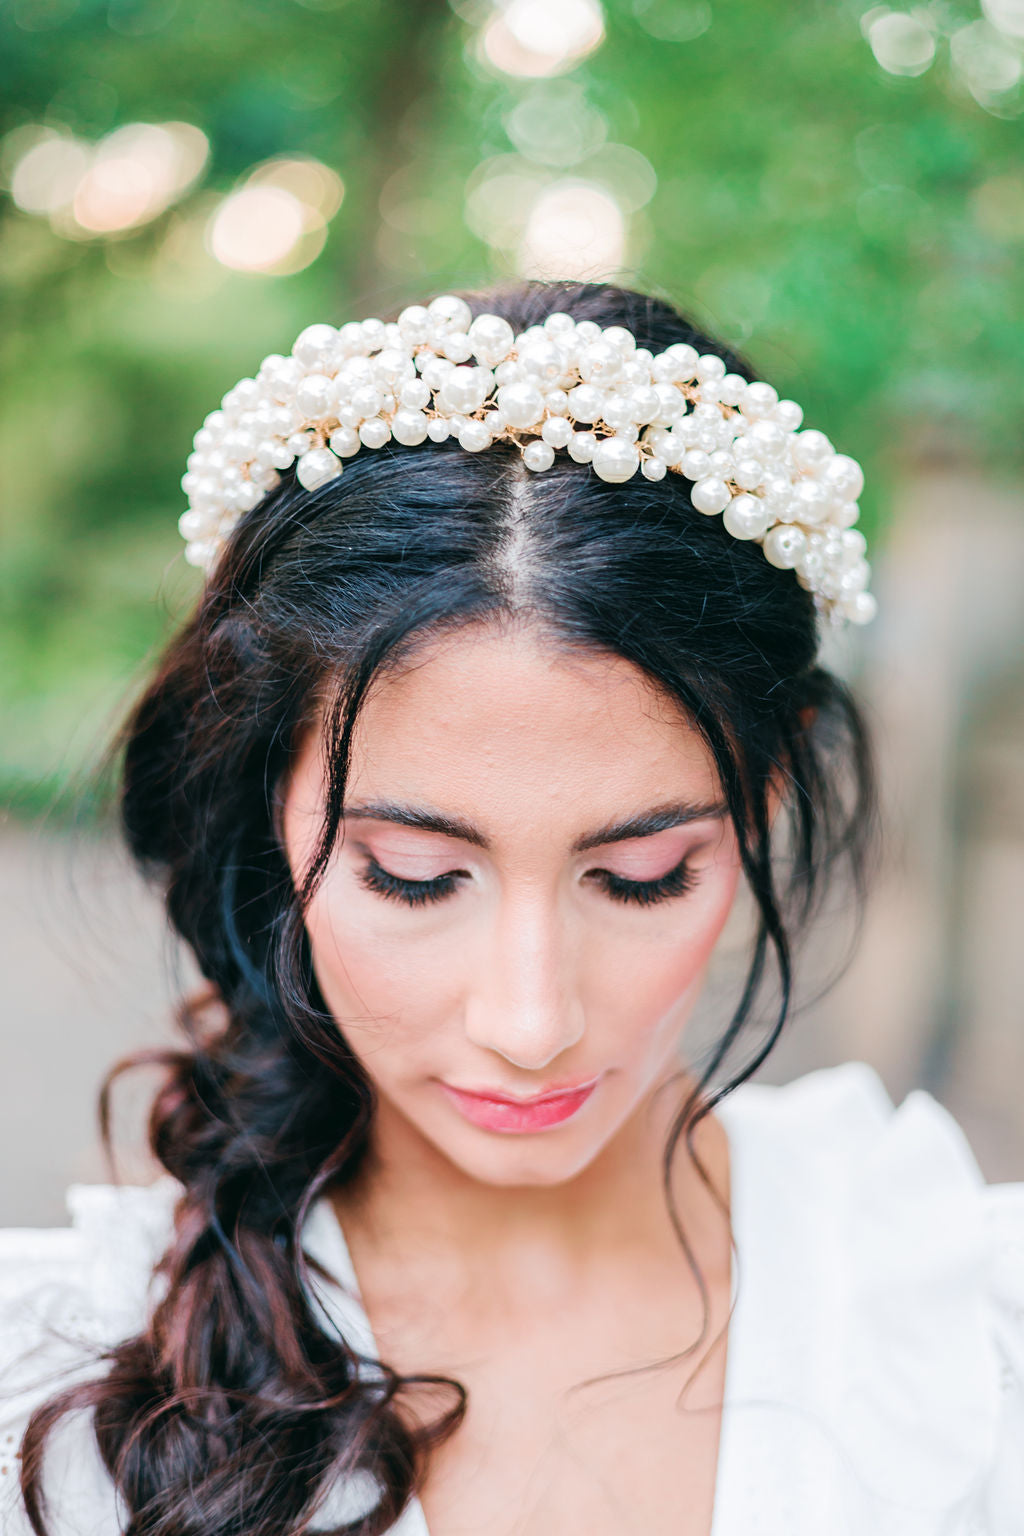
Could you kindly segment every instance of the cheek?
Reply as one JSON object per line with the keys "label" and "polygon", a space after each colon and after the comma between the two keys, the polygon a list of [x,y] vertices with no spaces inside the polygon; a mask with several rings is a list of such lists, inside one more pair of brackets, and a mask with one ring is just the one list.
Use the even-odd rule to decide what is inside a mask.
{"label": "cheek", "polygon": [[707,867],[695,892],[657,912],[641,912],[615,935],[604,934],[594,953],[594,973],[600,984],[594,995],[602,1014],[644,1036],[657,1035],[660,1028],[677,1029],[695,1002],[709,962],[733,906],[740,875],[739,864],[725,855]]}
{"label": "cheek", "polygon": [[306,919],[314,969],[325,1002],[358,1055],[372,1047],[381,1052],[387,1042],[400,1042],[404,1053],[421,1038],[434,1038],[442,1021],[449,1018],[461,983],[458,952],[441,928],[421,937],[400,928],[404,914],[358,892],[347,891],[343,900],[337,881],[328,876],[314,898]]}

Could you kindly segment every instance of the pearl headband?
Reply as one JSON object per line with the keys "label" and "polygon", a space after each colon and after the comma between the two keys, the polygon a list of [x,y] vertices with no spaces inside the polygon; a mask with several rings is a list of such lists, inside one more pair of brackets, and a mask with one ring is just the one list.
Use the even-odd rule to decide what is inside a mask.
{"label": "pearl headband", "polygon": [[759,542],[769,563],[794,573],[832,624],[869,622],[876,613],[863,534],[854,527],[864,477],[857,461],[836,451],[821,431],[800,429],[803,410],[764,382],[746,382],[718,357],[678,343],[657,355],[637,346],[631,332],[558,313],[519,334],[498,314],[473,315],[464,299],[444,296],[405,309],[394,324],[372,319],[341,325],[313,324],[301,332],[289,356],[269,355],[255,376],[236,383],[198,430],[182,484],[190,506],[178,521],[188,562],[209,570],[237,519],[260,502],[294,463],[297,481],[310,492],[343,473],[343,459],[391,440],[410,446],[455,437],[465,451],[479,452],[498,439],[515,441],[529,470],[543,473],[561,449],[607,482],[624,482],[639,472],[654,482],[673,470],[692,481],[691,502],[700,513],[720,516],[732,537]]}

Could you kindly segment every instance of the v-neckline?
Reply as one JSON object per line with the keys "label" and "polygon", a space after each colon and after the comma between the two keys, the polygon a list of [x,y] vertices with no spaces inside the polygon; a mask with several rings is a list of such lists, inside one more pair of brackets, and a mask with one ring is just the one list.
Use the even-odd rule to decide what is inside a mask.
{"label": "v-neckline", "polygon": [[[742,1395],[741,1382],[746,1353],[745,1326],[749,1308],[751,1255],[745,1237],[751,1227],[747,1184],[748,1164],[734,1112],[737,1089],[713,1110],[722,1127],[728,1144],[729,1202],[733,1247],[730,1253],[730,1312],[726,1341],[726,1364],[711,1523],[708,1536],[734,1536],[726,1526],[725,1504],[739,1471],[734,1462],[738,1453],[736,1428],[730,1408]],[[379,1363],[380,1349],[363,1302],[360,1287],[341,1221],[330,1198],[325,1194],[311,1207],[303,1233],[303,1245],[337,1283],[321,1293],[336,1327],[363,1355]],[[390,1529],[394,1536],[432,1536],[419,1496],[415,1492],[398,1520]],[[745,1283],[739,1285],[741,1271]]]}

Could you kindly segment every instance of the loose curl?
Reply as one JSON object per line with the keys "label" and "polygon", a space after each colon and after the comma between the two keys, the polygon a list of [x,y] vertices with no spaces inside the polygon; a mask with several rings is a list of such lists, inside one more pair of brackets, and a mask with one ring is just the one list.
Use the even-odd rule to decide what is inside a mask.
{"label": "loose curl", "polygon": [[[366,1512],[329,1530],[341,1536],[379,1536],[393,1525],[423,1480],[431,1449],[455,1432],[467,1408],[464,1386],[441,1375],[363,1374],[359,1353],[326,1329],[312,1299],[300,1232],[314,1200],[355,1177],[368,1146],[375,1094],[317,989],[303,919],[340,830],[353,729],[370,685],[430,636],[519,613],[535,617],[558,642],[623,656],[682,707],[713,755],[758,917],[743,994],[673,1122],[662,1165],[665,1197],[708,1309],[706,1289],[671,1201],[671,1163],[684,1130],[689,1154],[696,1123],[766,1060],[791,1010],[793,940],[808,927],[840,861],[852,871],[859,913],[877,820],[874,768],[865,724],[845,683],[817,664],[817,622],[811,597],[794,578],[693,508],[683,476],[610,486],[568,459],[534,477],[508,443],[474,456],[450,442],[361,452],[338,479],[309,494],[292,477],[237,525],[190,618],[170,644],[119,738],[121,822],[132,856],[161,891],[171,923],[194,952],[209,988],[180,1007],[187,1048],[132,1057],[107,1075],[100,1114],[109,1148],[109,1089],[119,1073],[144,1060],[165,1068],[148,1123],[153,1153],[181,1185],[172,1243],[157,1268],[166,1285],[143,1331],[103,1353],[110,1370],[38,1407],[23,1438],[21,1489],[33,1531],[48,1536],[41,1483],[47,1435],[71,1409],[92,1408],[98,1450],[128,1513],[126,1536],[295,1536],[310,1528],[336,1480],[363,1474],[377,1490]],[[474,312],[499,311],[520,331],[558,309],[603,325],[622,324],[655,353],[678,341],[718,354],[748,380],[755,371],[660,300],[611,285],[535,283],[465,295]],[[307,876],[297,892],[283,849],[281,794],[300,739],[323,710],[329,766],[324,823]],[[766,1035],[718,1090],[710,1087],[771,991]],[[430,1420],[409,1413],[409,1395],[440,1386],[453,1402]],[[768,788],[783,783],[785,846],[772,848]]]}

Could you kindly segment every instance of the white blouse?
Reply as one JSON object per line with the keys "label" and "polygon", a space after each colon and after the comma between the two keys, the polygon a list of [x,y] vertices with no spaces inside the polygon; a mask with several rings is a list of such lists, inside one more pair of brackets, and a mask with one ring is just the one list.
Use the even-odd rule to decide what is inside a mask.
{"label": "white blouse", "polygon": [[[730,1144],[733,1228],[737,1247],[712,1536],[1020,1536],[1024,1531],[1024,1182],[986,1185],[959,1124],[931,1095],[917,1088],[895,1107],[874,1069],[857,1061],[809,1073],[783,1087],[745,1082],[716,1109]],[[71,1227],[0,1231],[0,1533],[31,1536],[17,1491],[17,1449],[30,1410],[62,1384],[97,1374],[89,1352],[140,1331],[151,1296],[152,1269],[169,1239],[177,1183],[167,1176],[148,1188],[72,1185],[67,1195]],[[117,1536],[125,1515],[92,1439],[87,1412],[67,1418],[52,1438],[45,1483],[57,1536]],[[338,1282],[312,1281],[330,1325],[373,1358],[377,1353],[343,1234],[329,1201],[321,1199],[309,1213],[302,1244]],[[317,1526],[350,1517],[373,1501],[367,1488],[348,1478],[317,1516]],[[396,1536],[431,1536],[416,1499],[393,1528]]]}

